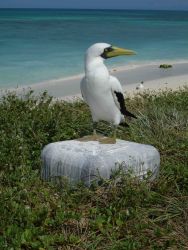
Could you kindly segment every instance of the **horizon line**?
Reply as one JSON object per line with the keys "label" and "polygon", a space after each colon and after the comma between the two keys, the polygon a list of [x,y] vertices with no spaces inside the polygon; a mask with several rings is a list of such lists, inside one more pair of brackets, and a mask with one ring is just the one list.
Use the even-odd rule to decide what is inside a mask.
{"label": "horizon line", "polygon": [[12,9],[12,10],[16,9],[31,10],[48,10],[86,10],[90,11],[95,10],[104,10],[124,11],[124,10],[131,11],[176,11],[174,12],[181,11],[188,12],[188,9],[185,10],[181,9],[149,9],[140,9],[142,8],[137,9],[123,8],[125,9],[119,8],[67,8],[59,7],[61,8],[55,7],[0,7],[0,10],[6,9],[8,10]]}

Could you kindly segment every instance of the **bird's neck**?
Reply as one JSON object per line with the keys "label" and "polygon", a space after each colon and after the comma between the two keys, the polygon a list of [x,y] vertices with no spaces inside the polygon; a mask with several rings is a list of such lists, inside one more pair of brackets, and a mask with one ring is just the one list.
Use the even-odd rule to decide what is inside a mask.
{"label": "bird's neck", "polygon": [[109,76],[109,72],[107,68],[104,64],[103,59],[99,57],[93,58],[87,58],[86,56],[85,65],[85,74],[87,78],[94,77],[95,79],[100,78],[108,78]]}

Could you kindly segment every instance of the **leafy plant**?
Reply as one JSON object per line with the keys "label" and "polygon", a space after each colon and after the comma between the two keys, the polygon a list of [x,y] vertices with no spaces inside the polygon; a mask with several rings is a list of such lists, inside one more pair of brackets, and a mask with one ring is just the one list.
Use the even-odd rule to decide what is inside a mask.
{"label": "leafy plant", "polygon": [[162,64],[158,67],[164,69],[172,68],[172,65],[168,64]]}
{"label": "leafy plant", "polygon": [[[101,180],[100,185],[93,185],[90,189],[80,183],[73,189],[67,182],[62,185],[43,182],[40,178],[40,153],[43,146],[53,141],[74,139],[92,133],[91,117],[87,106],[81,100],[70,103],[63,101],[55,101],[45,93],[39,96],[35,96],[32,91],[22,96],[18,96],[13,93],[9,93],[1,98],[0,105],[0,229],[0,249],[89,249],[131,249],[161,249],[186,249],[188,242],[188,170],[187,166],[188,152],[188,109],[188,87],[176,91],[146,92],[138,93],[134,98],[126,97],[126,106],[139,117],[136,121],[126,121],[130,124],[129,128],[119,128],[118,137],[123,139],[152,144],[159,149],[161,156],[161,166],[159,179],[150,184],[147,179],[141,182],[127,175],[120,170],[113,173],[110,180]],[[105,123],[99,123],[98,130],[103,133],[110,133],[109,125]]]}

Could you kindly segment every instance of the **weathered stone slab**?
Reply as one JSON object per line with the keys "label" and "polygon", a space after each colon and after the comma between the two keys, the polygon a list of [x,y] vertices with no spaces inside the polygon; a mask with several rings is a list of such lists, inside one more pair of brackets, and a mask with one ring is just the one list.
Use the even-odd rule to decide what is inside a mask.
{"label": "weathered stone slab", "polygon": [[160,161],[160,155],[156,148],[150,145],[141,144],[117,139],[116,144],[101,144],[97,141],[93,141],[83,142],[75,140],[57,142],[46,145],[41,153],[42,163],[42,170],[41,177],[46,180],[59,176],[67,176],[71,183],[76,183],[82,180],[86,185],[90,185],[93,180],[99,180],[99,174],[103,178],[110,178],[112,170],[118,169],[121,163],[123,168],[126,172],[130,170],[135,176],[142,178],[147,175],[149,171],[151,175],[151,179],[154,179],[157,175],[159,171]]}

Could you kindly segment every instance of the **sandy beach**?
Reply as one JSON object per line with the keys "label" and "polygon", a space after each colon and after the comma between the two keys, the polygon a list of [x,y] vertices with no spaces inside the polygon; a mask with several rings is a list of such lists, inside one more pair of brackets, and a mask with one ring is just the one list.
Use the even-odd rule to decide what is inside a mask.
{"label": "sandy beach", "polygon": [[[115,76],[119,79],[122,85],[124,91],[129,94],[133,94],[142,90],[137,90],[136,87],[140,84],[138,83],[144,82],[144,90],[147,89],[154,90],[168,88],[172,89],[176,89],[180,87],[188,84],[188,61],[182,62],[164,62],[172,65],[172,68],[166,69],[159,69],[160,62],[151,63],[147,64],[148,63],[141,64],[127,65],[124,67],[114,67],[110,69],[110,73]],[[71,99],[75,97],[81,97],[80,92],[80,81],[83,76],[83,74],[74,76],[61,79],[57,79],[39,83],[28,86],[22,86],[12,90],[16,90],[16,92],[20,94],[23,90],[26,90],[30,88],[35,91],[36,94],[46,91],[51,95],[56,98],[67,99]]]}

